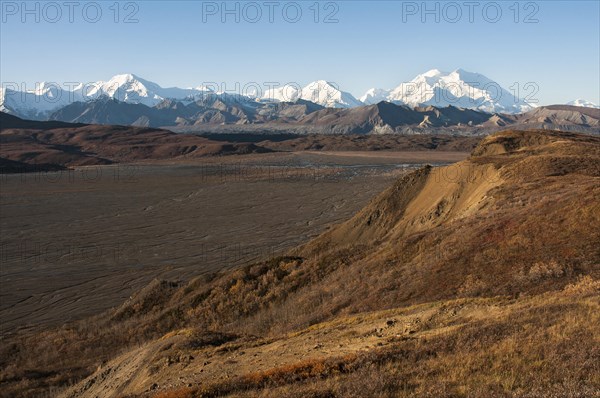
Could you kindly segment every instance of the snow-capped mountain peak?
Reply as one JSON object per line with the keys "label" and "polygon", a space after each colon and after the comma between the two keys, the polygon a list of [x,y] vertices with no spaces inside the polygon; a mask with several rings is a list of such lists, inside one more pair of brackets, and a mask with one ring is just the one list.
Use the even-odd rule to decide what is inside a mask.
{"label": "snow-capped mountain peak", "polygon": [[139,80],[137,76],[133,74],[129,73],[125,73],[127,74],[119,74],[112,77],[108,82],[116,83],[121,84],[125,84],[125,83],[134,81]]}
{"label": "snow-capped mountain peak", "polygon": [[363,105],[363,103],[347,92],[340,90],[336,83],[325,80],[317,80],[308,84],[302,88],[295,84],[288,84],[266,90],[261,100],[265,101],[286,102],[292,102],[300,99],[312,102],[326,107],[341,108],[349,108]]}
{"label": "snow-capped mountain peak", "polygon": [[582,107],[586,107],[591,108],[600,109],[600,105],[598,105],[589,101],[582,99],[578,99],[571,101],[566,104],[567,105]]}
{"label": "snow-capped mountain peak", "polygon": [[284,102],[292,102],[297,100],[301,89],[300,87],[293,84],[285,84],[285,85],[270,89],[266,90],[261,99],[267,101]]}
{"label": "snow-capped mountain peak", "polygon": [[418,76],[429,77],[434,77],[444,73],[437,69],[432,69],[428,71]]}
{"label": "snow-capped mountain peak", "polygon": [[364,105],[348,92],[342,91],[338,88],[337,84],[324,80],[318,80],[308,84],[300,91],[299,96],[301,99],[313,102],[326,107],[341,108],[349,108]]}
{"label": "snow-capped mountain peak", "polygon": [[42,82],[35,85],[35,88],[23,91],[15,90],[11,86],[3,87],[0,93],[0,110],[6,112],[15,113],[21,116],[33,119],[42,119],[50,112],[54,110],[65,106],[81,98],[75,93],[64,89],[60,85],[55,83]]}
{"label": "snow-capped mountain peak", "polygon": [[390,93],[390,90],[372,88],[367,91],[361,98],[360,96],[360,101],[367,105],[377,104],[378,103],[386,100]]}
{"label": "snow-capped mountain peak", "polygon": [[433,69],[425,73],[417,76],[410,81],[401,84],[391,91],[387,98],[388,101],[401,104],[406,104],[413,107],[431,105],[438,107],[445,107],[451,105],[457,107],[476,109],[488,112],[509,113],[520,113],[530,110],[536,106],[517,98],[498,84],[485,76],[477,73],[468,72],[463,69],[457,69],[449,73]]}
{"label": "snow-capped mountain peak", "polygon": [[106,96],[123,102],[143,104],[149,106],[154,106],[166,99],[179,99],[190,98],[201,95],[210,90],[204,87],[195,89],[168,88],[164,88],[155,83],[142,78],[133,74],[121,74],[113,77],[109,80],[105,82],[99,82],[92,84],[92,88],[87,93],[86,98],[92,99],[101,96]]}
{"label": "snow-capped mountain peak", "polygon": [[93,97],[104,95],[124,102],[145,103],[152,102],[157,96],[152,89],[158,88],[158,85],[149,84],[149,88],[143,83],[151,83],[138,78],[132,74],[121,74],[113,77],[106,82],[98,82],[92,85],[94,88],[87,93]]}

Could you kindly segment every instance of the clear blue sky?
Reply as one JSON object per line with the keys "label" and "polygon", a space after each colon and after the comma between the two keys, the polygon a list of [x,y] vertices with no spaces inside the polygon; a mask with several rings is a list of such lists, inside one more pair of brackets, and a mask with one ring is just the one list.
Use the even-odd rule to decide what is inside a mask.
{"label": "clear blue sky", "polygon": [[[315,24],[315,1],[297,1],[303,14],[297,19],[293,2],[277,1],[273,9],[273,22],[269,21],[269,7],[261,0],[252,4],[259,6],[262,16],[257,18],[256,8],[239,1],[239,24],[233,14],[222,15],[222,2],[180,1],[159,1],[121,2],[116,24],[113,1],[101,2],[102,17],[96,18],[94,5],[82,0],[74,10],[71,23],[68,8],[61,6],[60,17],[54,7],[40,1],[37,12],[33,1],[27,4],[34,13],[26,14],[20,2],[3,1],[2,8],[0,73],[2,82],[25,82],[31,86],[40,81],[62,82],[107,80],[115,74],[133,73],[166,87],[170,86],[191,87],[207,82],[226,83],[228,88],[236,83],[291,82],[302,84],[319,79],[329,80],[358,97],[371,87],[390,88],[432,68],[450,71],[459,68],[481,73],[507,87],[534,82],[539,86],[537,97],[541,104],[562,103],[580,97],[600,104],[600,1],[553,1],[519,2],[517,16],[513,1],[482,2],[471,11],[462,0],[454,3],[459,5],[461,15],[447,2],[438,2],[439,23],[435,21],[436,13],[423,15],[422,2],[380,1],[356,1],[318,2],[319,13]],[[123,23],[126,16],[133,12],[137,23]],[[332,23],[324,23],[324,19],[333,12]],[[499,4],[502,14],[498,19],[495,4]],[[427,7],[435,10],[436,2],[428,2]],[[237,2],[228,2],[227,6],[234,10]]]}

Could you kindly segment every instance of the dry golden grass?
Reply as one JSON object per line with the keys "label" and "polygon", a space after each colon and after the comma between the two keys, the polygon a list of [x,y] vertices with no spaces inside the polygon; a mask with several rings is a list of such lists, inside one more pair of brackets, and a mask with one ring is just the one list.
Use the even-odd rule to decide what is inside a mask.
{"label": "dry golden grass", "polygon": [[[407,397],[416,396],[439,397],[590,397],[600,396],[600,338],[597,333],[600,323],[600,281],[585,277],[562,290],[498,304],[495,311],[487,310],[469,321],[458,314],[456,322],[466,322],[455,328],[442,327],[426,333],[418,333],[412,338],[395,339],[381,348],[376,348],[348,355],[301,361],[193,389],[188,388],[161,393],[155,397],[307,397]],[[464,306],[487,307],[482,303],[472,299],[456,303]],[[377,313],[361,318],[359,322],[377,318]],[[414,310],[427,312],[427,308],[422,306]],[[319,325],[324,329],[332,325]],[[470,317],[477,311],[470,311]]]}
{"label": "dry golden grass", "polygon": [[114,311],[54,330],[16,336],[3,342],[0,354],[0,395],[30,397],[79,381],[93,371],[101,361],[154,341],[177,329],[201,330],[187,349],[220,346],[240,335],[295,339],[294,333],[312,327],[331,330],[337,318],[347,322],[366,322],[339,317],[402,307],[414,312],[425,311],[415,303],[433,307],[461,298],[468,301],[478,297],[501,297],[511,303],[499,312],[486,307],[459,322],[430,320],[413,330],[420,338],[399,338],[388,346],[347,357],[332,355],[322,360],[295,363],[190,389],[165,393],[169,396],[242,396],[389,397],[393,396],[478,397],[594,396],[600,389],[599,315],[600,241],[600,142],[598,138],[551,132],[506,132],[487,139],[467,161],[442,169],[427,168],[401,179],[352,219],[284,257],[276,258],[220,275],[199,278],[181,286],[165,282],[156,282]]}

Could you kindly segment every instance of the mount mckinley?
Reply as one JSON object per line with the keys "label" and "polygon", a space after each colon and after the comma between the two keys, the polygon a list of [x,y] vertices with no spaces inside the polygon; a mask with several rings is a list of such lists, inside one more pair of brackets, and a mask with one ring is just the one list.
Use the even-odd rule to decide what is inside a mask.
{"label": "mount mckinley", "polygon": [[[41,83],[33,90],[20,91],[6,83],[0,93],[0,111],[33,120],[54,120],[79,123],[131,125],[145,127],[162,127],[166,126],[199,131],[204,126],[243,125],[245,129],[265,128],[268,123],[268,130],[289,129],[299,132],[354,133],[423,132],[418,129],[439,128],[467,129],[472,132],[473,128],[492,129],[509,125],[534,123],[536,128],[553,128],[568,125],[594,129],[598,127],[597,106],[584,100],[573,101],[571,107],[539,107],[515,96],[487,77],[460,69],[447,73],[433,69],[390,90],[371,89],[359,99],[347,92],[340,90],[335,83],[319,80],[302,87],[290,84],[245,95],[220,91],[216,85],[207,84],[193,88],[165,88],[132,74],[118,75],[105,82],[72,85],[66,88],[53,83]],[[594,108],[587,111],[583,107]]]}

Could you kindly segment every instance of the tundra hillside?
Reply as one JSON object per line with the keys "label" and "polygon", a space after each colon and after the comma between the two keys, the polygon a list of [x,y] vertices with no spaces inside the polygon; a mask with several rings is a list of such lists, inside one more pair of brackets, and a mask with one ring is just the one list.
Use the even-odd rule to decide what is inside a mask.
{"label": "tundra hillside", "polygon": [[236,270],[185,282],[155,281],[119,307],[98,316],[44,332],[24,333],[4,338],[1,355],[1,396],[42,396],[46,394],[68,397],[212,397],[219,396],[340,397],[457,396],[518,397],[600,397],[600,249],[600,138],[572,133],[541,131],[505,131],[483,139],[467,160],[440,168],[424,167],[399,179],[352,218],[284,256]]}

